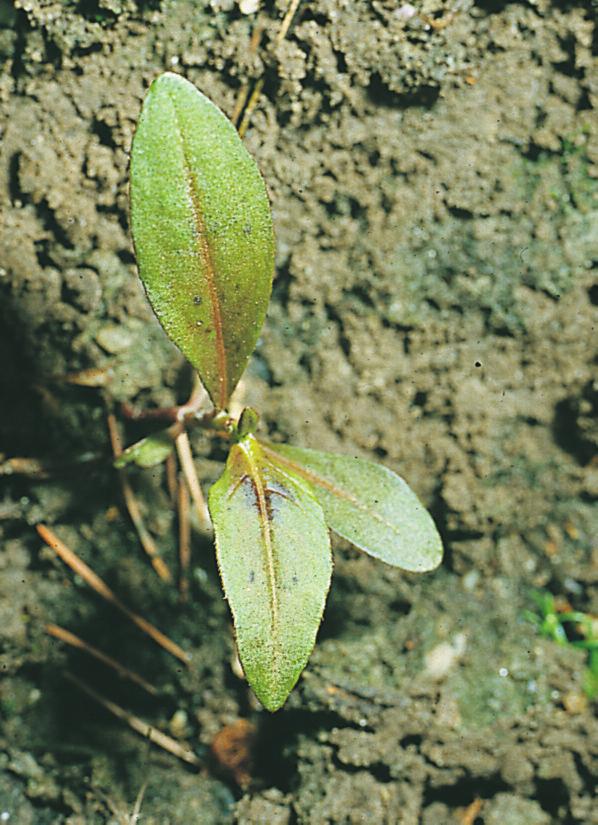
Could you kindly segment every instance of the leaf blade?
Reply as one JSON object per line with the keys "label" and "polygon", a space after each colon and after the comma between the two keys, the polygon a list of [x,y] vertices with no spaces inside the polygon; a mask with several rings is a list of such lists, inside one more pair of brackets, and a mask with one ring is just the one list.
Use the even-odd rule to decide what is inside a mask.
{"label": "leaf blade", "polygon": [[165,331],[197,370],[216,407],[224,408],[244,369],[262,327],[270,296],[274,264],[274,241],[270,208],[263,178],[230,121],[206,96],[177,74],[165,73],[153,82],[144,102],[131,152],[131,225],[140,275],[151,304]]}
{"label": "leaf blade", "polygon": [[443,553],[442,542],[432,519],[415,494],[402,478],[385,467],[360,458],[278,444],[261,444],[266,456],[275,463],[279,463],[301,476],[310,483],[323,509],[328,526],[335,532],[369,554],[387,563],[412,572],[425,572],[435,569],[440,563]]}
{"label": "leaf blade", "polygon": [[128,447],[114,460],[113,465],[116,469],[121,469],[127,465],[133,463],[142,468],[147,469],[156,466],[166,460],[173,450],[175,439],[183,427],[177,422],[169,427],[146,436]]}
{"label": "leaf blade", "polygon": [[215,531],[218,564],[225,592],[233,615],[239,654],[248,682],[266,709],[273,711],[281,707],[305,667],[314,645],[330,583],[332,567],[329,537],[321,509],[306,483],[279,469],[266,460],[255,438],[248,436],[232,448],[224,473],[210,490],[209,505]]}

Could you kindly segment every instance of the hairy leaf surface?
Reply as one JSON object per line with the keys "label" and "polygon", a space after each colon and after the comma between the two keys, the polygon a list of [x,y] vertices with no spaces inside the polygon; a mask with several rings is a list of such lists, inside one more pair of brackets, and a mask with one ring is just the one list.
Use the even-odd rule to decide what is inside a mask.
{"label": "hairy leaf surface", "polygon": [[273,711],[281,707],[305,666],[312,651],[326,600],[332,569],[329,535],[321,508],[307,483],[287,468],[278,467],[268,461],[255,438],[250,434],[231,448],[224,474],[209,491],[209,506],[215,532],[218,563],[225,591],[234,619],[239,656],[248,682],[266,709]]}
{"label": "hairy leaf surface", "polygon": [[328,526],[338,534],[369,554],[389,564],[414,572],[424,572],[436,568],[441,561],[443,551],[441,539],[430,515],[404,480],[388,468],[360,458],[285,445],[262,445],[265,456],[283,469],[300,476],[310,483],[323,509]]}
{"label": "hairy leaf surface", "polygon": [[264,321],[271,290],[274,262],[274,242],[270,206],[262,177],[229,119],[206,97],[178,74],[166,73],[155,79],[147,93],[133,142],[131,157],[131,216],[133,236],[140,276],[153,308],[165,331],[197,370],[216,407],[224,408],[246,365]]}

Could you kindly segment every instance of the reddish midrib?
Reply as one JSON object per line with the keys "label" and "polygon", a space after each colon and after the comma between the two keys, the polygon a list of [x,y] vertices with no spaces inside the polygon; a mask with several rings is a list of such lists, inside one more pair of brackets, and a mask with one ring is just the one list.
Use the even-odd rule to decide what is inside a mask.
{"label": "reddish midrib", "polygon": [[280,606],[278,601],[276,567],[271,526],[271,514],[266,491],[259,468],[250,449],[245,448],[243,444],[238,445],[242,452],[248,468],[247,476],[250,480],[255,498],[265,554],[265,563],[272,617],[272,637],[277,653],[280,640]]}
{"label": "reddish midrib", "polygon": [[173,100],[173,108],[183,153],[185,178],[190,199],[196,228],[199,252],[203,264],[204,274],[209,295],[213,327],[216,336],[215,341],[218,372],[218,404],[221,409],[225,409],[228,399],[228,386],[227,365],[220,300],[217,292],[215,267],[201,208],[200,190],[189,157],[188,147],[179,120],[176,105]]}

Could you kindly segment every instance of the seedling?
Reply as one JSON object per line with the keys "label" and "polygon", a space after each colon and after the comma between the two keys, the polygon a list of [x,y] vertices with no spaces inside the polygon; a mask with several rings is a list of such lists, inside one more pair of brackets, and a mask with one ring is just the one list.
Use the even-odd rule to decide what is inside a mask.
{"label": "seedling", "polygon": [[375,558],[413,573],[433,570],[442,560],[442,543],[432,519],[407,484],[390,470],[360,458],[271,443],[257,436],[258,414],[246,407],[236,421],[228,412],[229,402],[255,346],[264,321],[271,292],[275,252],[271,212],[264,181],[229,119],[206,97],[179,75],[165,73],[156,79],[147,93],[133,143],[131,159],[131,221],[139,273],[154,311],[164,329],[197,372],[211,400],[210,410],[187,409],[174,425],[130,447],[118,460],[119,467],[131,461],[147,468],[166,459],[181,428],[192,423],[218,431],[231,445],[224,472],[209,492],[209,507],[215,534],[217,559],[223,586],[233,616],[239,657],[249,684],[264,707],[273,712],[282,706],[308,662],[322,617],[332,572],[329,528]]}
{"label": "seedling", "polygon": [[580,648],[587,651],[587,666],[583,678],[583,689],[590,700],[598,699],[598,620],[591,615],[570,609],[567,603],[561,606],[550,591],[532,591],[531,596],[536,606],[536,611],[525,610],[524,617],[536,626],[541,635],[551,639],[560,645]]}

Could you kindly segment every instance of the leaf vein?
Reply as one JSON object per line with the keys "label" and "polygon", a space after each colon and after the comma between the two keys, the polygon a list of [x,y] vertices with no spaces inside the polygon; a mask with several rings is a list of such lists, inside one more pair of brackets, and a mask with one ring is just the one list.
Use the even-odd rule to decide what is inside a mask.
{"label": "leaf vein", "polygon": [[378,521],[398,536],[401,536],[401,530],[385,519],[375,510],[370,509],[351,494],[345,490],[337,486],[301,465],[269,448],[260,441],[261,446],[265,453],[269,455],[274,464],[277,461],[287,466],[293,471],[308,481],[316,486],[322,487],[332,494],[351,503],[357,509],[363,512],[369,517]]}
{"label": "leaf vein", "polygon": [[[265,558],[265,568],[268,587],[272,618],[272,638],[278,654],[280,642],[280,608],[277,589],[277,580],[273,538],[271,527],[271,514],[268,499],[268,490],[264,485],[259,470],[250,452],[240,442],[238,445],[244,455],[249,471],[247,475],[252,484],[256,501]],[[279,657],[275,657],[275,664]]]}
{"label": "leaf vein", "polygon": [[212,250],[208,239],[206,227],[202,212],[200,191],[189,155],[189,148],[179,118],[176,102],[171,98],[178,134],[180,139],[183,156],[185,181],[195,223],[197,242],[199,255],[204,265],[204,274],[210,300],[213,326],[216,338],[215,344],[218,368],[218,402],[221,409],[225,409],[228,398],[228,374],[221,308],[216,283],[216,273]]}

